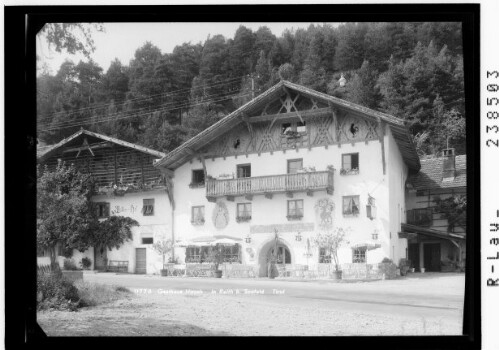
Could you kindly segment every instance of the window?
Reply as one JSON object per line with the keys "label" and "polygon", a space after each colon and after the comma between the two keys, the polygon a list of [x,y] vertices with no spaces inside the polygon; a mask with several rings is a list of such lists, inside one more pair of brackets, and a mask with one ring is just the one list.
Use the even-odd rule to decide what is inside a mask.
{"label": "window", "polygon": [[246,178],[251,177],[251,165],[249,164],[244,164],[242,165],[237,165],[237,178]]}
{"label": "window", "polygon": [[142,239],[142,244],[153,244],[153,237],[145,237],[143,238]]}
{"label": "window", "polygon": [[195,225],[200,225],[204,224],[205,221],[204,216],[204,206],[193,206],[192,209],[191,223],[192,223]]}
{"label": "window", "polygon": [[252,211],[251,203],[238,203],[237,206],[237,214],[236,221],[238,222],[242,222],[251,220]]}
{"label": "window", "polygon": [[203,187],[205,184],[205,178],[204,171],[203,169],[199,169],[197,170],[193,170],[192,173],[192,178],[190,186],[191,188],[194,187]]}
{"label": "window", "polygon": [[319,248],[319,263],[331,263],[331,255],[329,254],[327,254],[327,252],[326,248]]}
{"label": "window", "polygon": [[416,192],[416,196],[420,197],[421,196],[427,196],[428,194],[428,192],[424,190],[417,190]]}
{"label": "window", "polygon": [[303,167],[303,159],[291,159],[287,161],[287,173],[290,174],[294,174],[298,172],[298,170],[302,169]]}
{"label": "window", "polygon": [[366,263],[366,248],[355,248],[357,249],[353,249],[353,263]]}
{"label": "window", "polygon": [[153,216],[154,214],[154,199],[143,199],[143,205],[142,212],[144,216]]}
{"label": "window", "polygon": [[300,137],[299,136],[306,133],[306,122],[304,121],[302,122],[301,121],[290,123],[282,123],[281,126],[281,134],[284,135],[293,137],[296,136]]}
{"label": "window", "polygon": [[200,263],[201,261],[201,247],[187,247],[186,250],[186,257],[185,262],[188,263]]}
{"label": "window", "polygon": [[344,196],[343,199],[343,215],[358,215],[360,206],[359,203],[359,196]]}
{"label": "window", "polygon": [[222,246],[223,252],[223,260],[224,262],[235,263],[241,263],[240,249],[239,244],[236,244],[232,246]]}
{"label": "window", "polygon": [[301,199],[299,200],[288,200],[288,213],[287,218],[290,219],[299,219],[303,217],[303,200]]}
{"label": "window", "polygon": [[97,217],[100,218],[105,218],[110,216],[110,203],[104,202],[97,202],[96,205]]}
{"label": "window", "polygon": [[283,123],[281,126],[281,134],[285,135],[286,134],[289,132],[293,131],[292,126],[292,124],[290,123]]}
{"label": "window", "polygon": [[354,174],[358,174],[359,168],[359,154],[357,153],[353,153],[351,154],[343,154],[342,157],[342,167],[340,173],[342,175]]}
{"label": "window", "polygon": [[306,133],[306,123],[305,121],[303,122],[297,122],[296,131],[299,133]]}

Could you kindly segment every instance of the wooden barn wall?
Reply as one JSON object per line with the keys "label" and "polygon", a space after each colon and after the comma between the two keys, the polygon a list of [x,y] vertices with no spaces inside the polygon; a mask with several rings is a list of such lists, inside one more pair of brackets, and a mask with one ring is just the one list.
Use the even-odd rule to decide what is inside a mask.
{"label": "wooden barn wall", "polygon": [[153,167],[153,161],[156,157],[121,146],[117,146],[112,148],[93,149],[94,157],[86,150],[81,152],[76,159],[77,152],[63,153],[61,152],[49,158],[45,163],[48,167],[53,169],[57,164],[59,158],[68,164],[74,164],[82,173],[91,173],[94,177],[96,181],[96,186],[109,186],[116,183],[125,185],[132,184],[139,186],[142,184],[150,184],[155,183],[160,179],[161,175],[160,171]]}

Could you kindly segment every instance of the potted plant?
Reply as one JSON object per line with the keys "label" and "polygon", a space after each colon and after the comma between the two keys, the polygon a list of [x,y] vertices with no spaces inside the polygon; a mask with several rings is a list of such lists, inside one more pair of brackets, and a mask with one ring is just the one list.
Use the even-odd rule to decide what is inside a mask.
{"label": "potted plant", "polygon": [[214,272],[216,278],[221,278],[222,276],[222,270],[219,269],[219,265],[224,262],[223,261],[223,254],[222,247],[221,245],[217,245],[211,249],[207,257],[206,261],[212,263],[215,271]]}
{"label": "potted plant", "polygon": [[401,276],[406,276],[408,271],[409,271],[411,264],[410,260],[409,260],[405,258],[401,258],[399,261],[399,265],[400,271]]}
{"label": "potted plant", "polygon": [[165,256],[171,252],[173,247],[172,245],[172,241],[169,239],[165,240],[161,240],[154,243],[152,247],[158,254],[162,255],[162,264],[163,262],[162,269],[159,271],[161,272],[161,276],[168,276],[168,272],[169,270],[165,268]]}
{"label": "potted plant", "polygon": [[313,239],[314,245],[325,249],[327,254],[331,256],[330,264],[334,265],[334,270],[332,275],[330,275],[331,278],[340,279],[342,278],[342,273],[341,268],[339,262],[338,254],[338,250],[343,243],[347,243],[346,238],[348,232],[346,229],[339,227],[332,228],[328,228],[325,232],[317,234]]}
{"label": "potted plant", "polygon": [[277,266],[276,266],[279,259],[278,254],[276,254],[275,250],[268,256],[267,260],[268,278],[270,279],[274,279],[278,274],[277,270]]}
{"label": "potted plant", "polygon": [[90,258],[86,257],[83,257],[81,260],[80,264],[83,269],[85,270],[89,270],[91,266],[92,262]]}

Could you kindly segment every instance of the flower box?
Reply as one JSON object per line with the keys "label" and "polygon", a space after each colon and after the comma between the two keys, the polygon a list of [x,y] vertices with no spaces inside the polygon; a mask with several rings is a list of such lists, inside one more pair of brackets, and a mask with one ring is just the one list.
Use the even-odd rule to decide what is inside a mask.
{"label": "flower box", "polygon": [[196,220],[191,220],[191,224],[194,225],[204,225],[205,221],[204,219],[198,219]]}
{"label": "flower box", "polygon": [[301,220],[303,217],[303,215],[288,215],[286,216],[288,220]]}
{"label": "flower box", "polygon": [[243,222],[249,222],[251,220],[251,216],[238,216],[237,215],[236,220],[238,223]]}
{"label": "flower box", "polygon": [[340,175],[355,175],[359,174],[359,169],[357,168],[351,169],[347,169],[341,168],[340,171]]}
{"label": "flower box", "polygon": [[201,188],[205,187],[205,182],[201,182],[199,183],[190,183],[189,186],[191,188]]}

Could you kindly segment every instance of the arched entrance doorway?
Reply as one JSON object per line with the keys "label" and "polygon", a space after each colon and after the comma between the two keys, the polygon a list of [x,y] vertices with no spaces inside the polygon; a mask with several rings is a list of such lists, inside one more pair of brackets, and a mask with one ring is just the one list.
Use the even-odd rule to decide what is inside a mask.
{"label": "arched entrance doorway", "polygon": [[[263,245],[260,251],[258,260],[259,266],[259,277],[268,277],[268,262],[270,255],[274,253],[275,247],[275,242],[276,241],[272,240]],[[277,247],[278,261],[278,265],[288,264],[292,264],[292,257],[291,252],[287,244],[279,240]]]}

